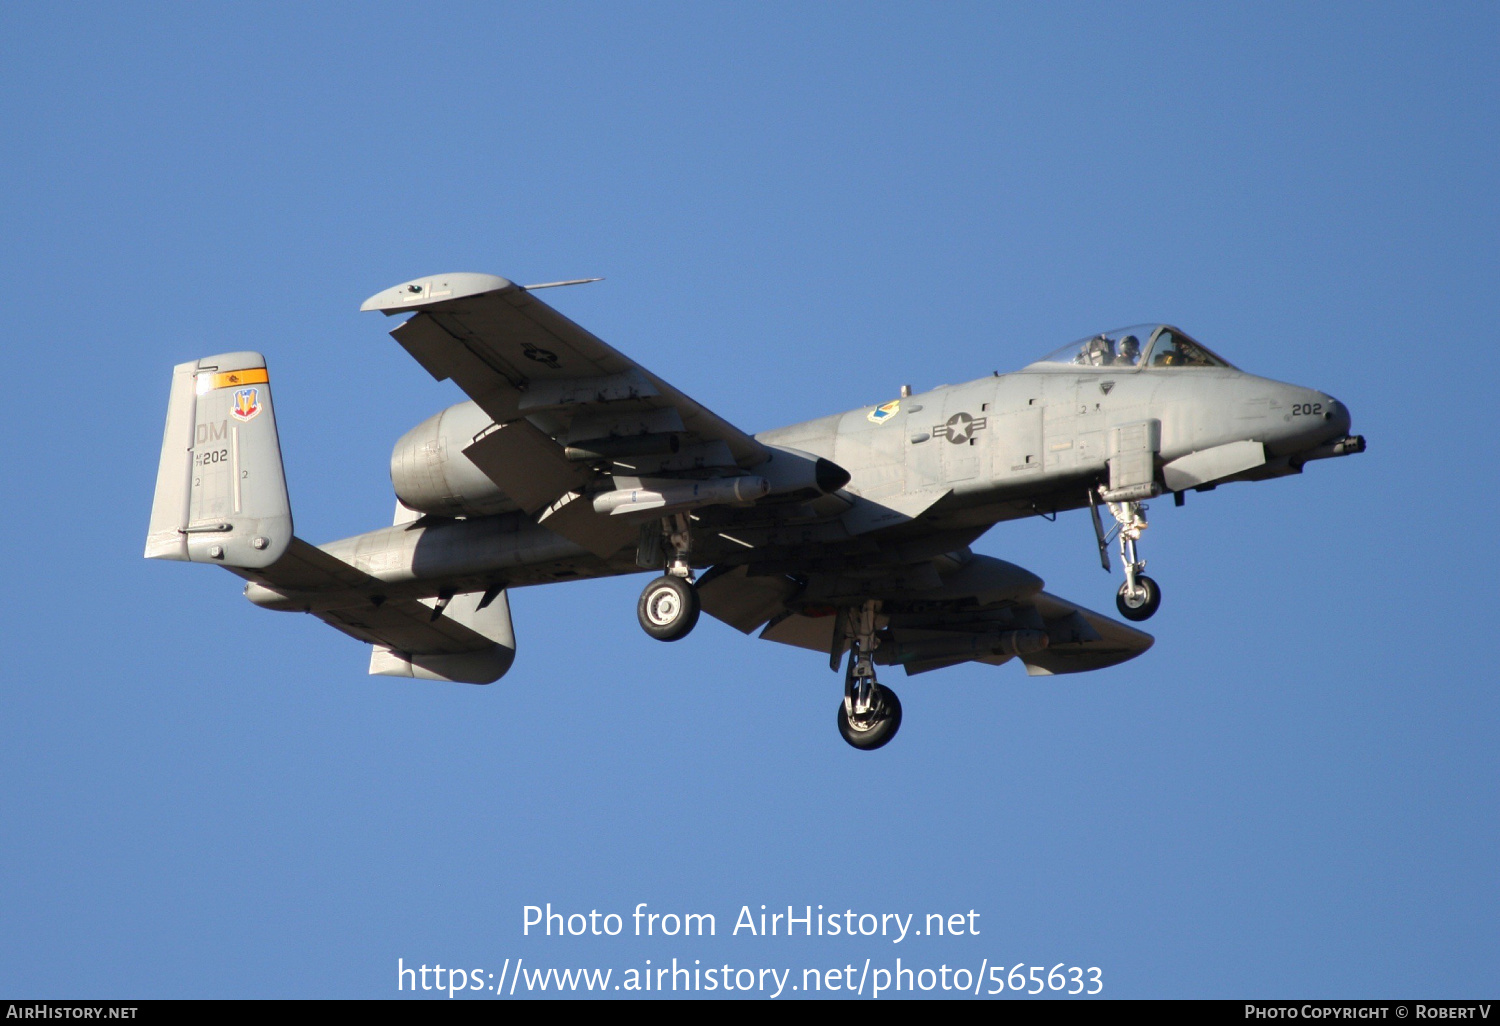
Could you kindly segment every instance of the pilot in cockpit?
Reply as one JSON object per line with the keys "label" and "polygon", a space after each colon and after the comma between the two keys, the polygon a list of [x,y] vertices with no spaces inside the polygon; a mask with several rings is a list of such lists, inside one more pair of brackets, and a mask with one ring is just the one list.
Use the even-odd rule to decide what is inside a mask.
{"label": "pilot in cockpit", "polygon": [[1115,360],[1116,365],[1136,366],[1139,360],[1140,352],[1140,345],[1138,339],[1133,335],[1125,335],[1117,344],[1118,351]]}
{"label": "pilot in cockpit", "polygon": [[1105,335],[1101,334],[1089,340],[1085,345],[1080,362],[1093,366],[1108,366],[1112,364],[1115,358],[1113,342]]}

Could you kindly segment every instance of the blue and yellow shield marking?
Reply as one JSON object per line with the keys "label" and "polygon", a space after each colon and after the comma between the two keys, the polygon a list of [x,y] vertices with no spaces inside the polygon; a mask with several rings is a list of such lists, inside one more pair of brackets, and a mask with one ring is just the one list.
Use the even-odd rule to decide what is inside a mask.
{"label": "blue and yellow shield marking", "polygon": [[258,388],[250,387],[237,390],[233,394],[233,403],[230,413],[238,420],[243,422],[252,419],[261,412],[261,407]]}
{"label": "blue and yellow shield marking", "polygon": [[867,414],[867,419],[873,423],[880,424],[895,416],[899,412],[900,400],[894,400],[876,407]]}

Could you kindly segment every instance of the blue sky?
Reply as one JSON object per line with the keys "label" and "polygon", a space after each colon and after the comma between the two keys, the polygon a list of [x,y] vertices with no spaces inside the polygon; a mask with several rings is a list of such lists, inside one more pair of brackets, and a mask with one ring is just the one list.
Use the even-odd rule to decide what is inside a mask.
{"label": "blue sky", "polygon": [[[850,964],[1100,966],[1107,996],[1485,996],[1498,985],[1495,535],[1498,16],[1493,5],[173,5],[11,5],[0,45],[0,262],[11,292],[0,414],[12,528],[4,533],[6,656],[0,701],[0,993],[45,996],[395,996],[396,962],[499,969],[502,962],[626,969],[671,960],[801,970]],[[1147,656],[1100,674],[1031,680],[1018,667],[962,667],[901,682],[902,736],[874,756],[853,752],[833,729],[840,682],[815,655],[751,639],[709,619],[681,644],[652,643],[632,617],[640,577],[518,591],[511,597],[521,650],[512,673],[487,689],[366,677],[366,650],[312,619],[255,610],[226,573],[140,559],[171,365],[205,354],[255,348],[270,362],[298,534],[319,543],[389,522],[388,450],[402,431],[461,396],[423,373],[359,301],[400,280],[456,269],[540,281],[604,274],[606,282],[547,296],[565,312],[741,427],[760,430],[1018,366],[1092,330],[1151,319],[1172,320],[1248,371],[1324,389],[1348,404],[1370,451],[1290,478],[1157,504],[1143,548],[1166,595]],[[1115,583],[1096,568],[1085,514],[997,526],[975,548],[1028,566],[1061,595],[1109,611]],[[884,913],[980,912],[980,936],[871,939],[727,936],[741,905]],[[550,902],[561,910],[714,912],[714,939],[522,937],[522,906]]]}

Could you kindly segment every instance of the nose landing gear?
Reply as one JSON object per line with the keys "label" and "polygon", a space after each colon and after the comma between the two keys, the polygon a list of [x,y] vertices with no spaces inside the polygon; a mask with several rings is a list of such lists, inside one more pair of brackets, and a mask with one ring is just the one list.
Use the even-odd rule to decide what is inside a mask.
{"label": "nose landing gear", "polygon": [[687,515],[677,514],[663,519],[663,535],[672,548],[664,575],[651,581],[641,593],[637,610],[639,624],[649,636],[661,641],[674,641],[685,637],[696,625],[701,609],[700,598],[694,586],[690,562],[691,536]]}
{"label": "nose landing gear", "polygon": [[872,653],[880,640],[876,637],[875,617],[880,605],[877,600],[868,600],[856,609],[846,609],[841,617],[845,637],[850,641],[850,654],[846,673],[844,697],[838,708],[837,720],[840,733],[851,746],[861,750],[875,750],[894,738],[901,724],[902,710],[895,693],[877,683]]}
{"label": "nose landing gear", "polygon": [[1117,607],[1122,616],[1133,621],[1143,621],[1151,617],[1158,609],[1161,599],[1160,588],[1153,579],[1143,574],[1139,574],[1134,577],[1136,586],[1133,590],[1129,581],[1122,584],[1117,593]]}
{"label": "nose landing gear", "polygon": [[1138,557],[1137,544],[1141,534],[1149,525],[1144,515],[1147,509],[1145,503],[1127,501],[1118,503],[1111,502],[1107,505],[1116,522],[1121,557],[1126,579],[1117,593],[1117,608],[1124,617],[1133,621],[1144,621],[1156,613],[1161,601],[1161,592],[1155,581],[1142,573],[1146,562]]}
{"label": "nose landing gear", "polygon": [[1118,538],[1120,556],[1126,579],[1117,592],[1117,610],[1127,619],[1139,622],[1150,618],[1161,605],[1161,591],[1156,582],[1143,573],[1147,561],[1138,557],[1137,546],[1141,533],[1149,527],[1145,514],[1148,508],[1145,503],[1136,501],[1104,502],[1117,524],[1106,535],[1097,509],[1098,495],[1090,490],[1090,507],[1102,564],[1106,571],[1110,570],[1108,543],[1113,538]]}

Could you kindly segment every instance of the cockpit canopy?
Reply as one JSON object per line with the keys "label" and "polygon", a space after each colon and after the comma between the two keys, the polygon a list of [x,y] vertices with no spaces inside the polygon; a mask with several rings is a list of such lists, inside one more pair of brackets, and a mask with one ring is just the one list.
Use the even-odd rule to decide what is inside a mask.
{"label": "cockpit canopy", "polygon": [[1039,364],[1124,368],[1128,367],[1157,368],[1217,367],[1233,368],[1230,364],[1175,327],[1159,324],[1145,324],[1100,333],[1062,347],[1041,360]]}

